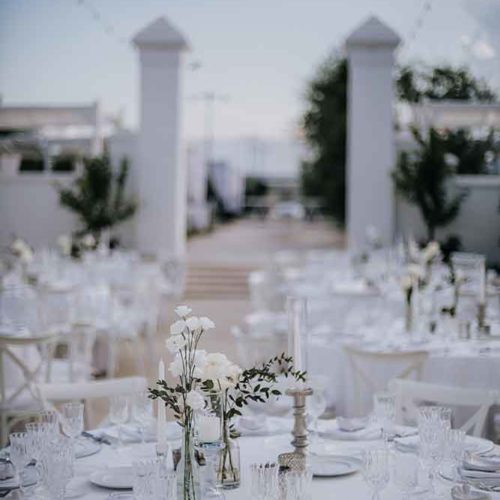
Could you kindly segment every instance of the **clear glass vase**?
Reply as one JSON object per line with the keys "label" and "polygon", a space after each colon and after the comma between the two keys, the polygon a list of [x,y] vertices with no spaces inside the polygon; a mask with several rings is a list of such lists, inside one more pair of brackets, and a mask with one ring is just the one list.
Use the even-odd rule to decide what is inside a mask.
{"label": "clear glass vase", "polygon": [[238,439],[230,437],[230,433],[228,429],[224,429],[224,448],[220,451],[219,458],[219,463],[217,471],[218,475],[218,484],[224,489],[235,489],[239,487],[241,479],[240,468],[240,449]]}
{"label": "clear glass vase", "polygon": [[192,422],[187,422],[184,427],[181,447],[176,466],[177,480],[177,496],[178,500],[201,500],[200,484],[199,479],[199,468],[195,458],[194,438],[193,435]]}

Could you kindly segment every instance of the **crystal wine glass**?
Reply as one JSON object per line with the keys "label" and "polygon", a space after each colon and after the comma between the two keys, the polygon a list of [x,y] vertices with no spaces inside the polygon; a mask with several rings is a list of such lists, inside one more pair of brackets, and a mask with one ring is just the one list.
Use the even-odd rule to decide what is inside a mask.
{"label": "crystal wine glass", "polygon": [[327,377],[321,376],[313,376],[308,378],[309,386],[313,389],[313,393],[309,399],[307,408],[311,423],[310,426],[311,440],[312,444],[318,443],[318,418],[325,412],[327,405],[325,394],[327,383]]}
{"label": "crystal wine glass", "polygon": [[276,463],[267,463],[263,464],[250,464],[250,471],[251,498],[257,500],[266,500],[277,499],[279,496],[279,481],[278,472],[279,468]]}
{"label": "crystal wine glass", "polygon": [[110,399],[109,415],[109,419],[112,424],[117,426],[118,434],[118,444],[119,448],[123,447],[122,430],[122,425],[126,423],[128,419],[129,415],[129,400],[128,396],[121,395],[117,396],[112,396]]}
{"label": "crystal wine glass", "polygon": [[389,441],[393,439],[395,432],[395,395],[388,392],[380,392],[375,394],[374,395],[374,417],[377,424],[380,427],[384,441]]}
{"label": "crystal wine glass", "polygon": [[144,443],[145,441],[145,434],[147,425],[152,421],[152,400],[148,397],[148,393],[143,391],[144,392],[139,392],[134,395],[132,403],[132,416],[133,420],[137,423],[140,430],[141,438],[141,442]]}
{"label": "crystal wine glass", "polygon": [[21,490],[23,489],[23,472],[25,468],[31,460],[29,445],[29,435],[25,432],[18,432],[9,434],[10,450],[10,459],[15,469],[16,477],[19,483]]}
{"label": "crystal wine glass", "polygon": [[465,442],[466,436],[465,431],[458,429],[449,429],[446,433],[446,438],[445,436],[446,444],[447,457],[451,465],[453,478],[458,481],[460,481],[460,476],[458,470],[458,468],[461,464],[464,458],[465,452]]}
{"label": "crystal wine glass", "polygon": [[67,403],[62,406],[62,429],[65,435],[74,440],[83,433],[84,423],[84,403]]}
{"label": "crystal wine glass", "polygon": [[424,406],[419,409],[418,419],[419,439],[419,457],[422,463],[428,472],[430,486],[431,498],[436,496],[435,484],[436,470],[438,466],[442,461],[444,456],[446,441],[446,434],[450,427],[450,414],[445,408],[439,407]]}
{"label": "crystal wine glass", "polygon": [[389,470],[389,451],[384,448],[382,449],[372,449],[365,452],[363,463],[363,476],[366,482],[373,490],[372,500],[380,500],[380,492],[387,486],[390,477]]}
{"label": "crystal wine glass", "polygon": [[43,475],[45,479],[44,483],[51,500],[63,500],[65,495],[66,488],[69,481],[73,475],[73,461],[74,457],[72,444],[70,439],[59,434],[48,442],[41,461],[41,466],[43,470]]}
{"label": "crystal wine glass", "polygon": [[393,481],[398,490],[402,493],[403,498],[409,498],[417,486],[419,478],[418,476],[419,468],[419,464],[418,457],[414,454],[397,451],[394,456],[394,460],[392,470]]}

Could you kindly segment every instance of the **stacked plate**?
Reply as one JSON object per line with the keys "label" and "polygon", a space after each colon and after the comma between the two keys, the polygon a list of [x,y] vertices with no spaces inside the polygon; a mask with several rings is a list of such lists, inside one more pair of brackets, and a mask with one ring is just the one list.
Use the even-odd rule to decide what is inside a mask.
{"label": "stacked plate", "polygon": [[459,469],[460,476],[466,481],[473,486],[483,490],[500,492],[500,455],[481,456],[476,454],[468,454],[462,465]]}
{"label": "stacked plate", "polygon": [[[494,447],[494,443],[489,440],[471,436],[466,436],[465,445],[465,451],[469,453],[469,454],[480,455],[490,452]],[[417,453],[419,445],[419,435],[412,435],[414,436],[399,437],[394,440],[397,448],[402,451],[413,452]]]}

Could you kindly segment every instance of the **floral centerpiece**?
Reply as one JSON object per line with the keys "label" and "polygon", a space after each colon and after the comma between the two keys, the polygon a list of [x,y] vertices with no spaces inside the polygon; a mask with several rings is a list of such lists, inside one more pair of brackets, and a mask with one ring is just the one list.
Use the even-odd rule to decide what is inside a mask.
{"label": "floral centerpiece", "polygon": [[[158,380],[157,387],[149,390],[152,399],[160,398],[173,412],[176,419],[183,429],[183,435],[180,460],[177,465],[179,500],[195,500],[200,498],[199,485],[197,478],[197,466],[194,453],[194,413],[202,408],[205,400],[203,393],[216,389],[224,393],[224,440],[228,451],[230,447],[230,440],[237,435],[231,422],[232,418],[241,414],[241,409],[251,401],[264,402],[273,395],[277,396],[282,393],[273,387],[279,373],[304,379],[305,373],[293,371],[292,359],[283,354],[274,358],[258,367],[244,370],[232,362],[222,353],[209,353],[198,348],[201,339],[204,334],[215,327],[213,321],[206,317],[190,316],[192,310],[187,306],[178,306],[175,311],[179,318],[170,327],[170,336],[166,342],[167,349],[176,356],[169,366],[169,371],[176,379],[176,383],[170,384],[163,380]],[[229,481],[230,476],[239,478],[239,470],[233,468],[227,451],[222,451],[221,458],[222,471],[219,467],[219,477],[222,483]]]}
{"label": "floral centerpiece", "polygon": [[417,309],[418,307],[418,298],[417,294],[419,290],[425,283],[425,272],[422,267],[415,264],[411,264],[407,267],[407,271],[400,281],[400,285],[405,297],[405,330],[410,333],[413,329],[415,319],[418,313]]}

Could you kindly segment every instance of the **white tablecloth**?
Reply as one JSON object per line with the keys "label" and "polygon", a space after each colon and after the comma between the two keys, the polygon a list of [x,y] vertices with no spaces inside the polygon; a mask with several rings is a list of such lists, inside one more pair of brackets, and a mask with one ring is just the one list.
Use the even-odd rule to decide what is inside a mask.
{"label": "white tablecloth", "polygon": [[[422,377],[423,381],[447,385],[470,388],[484,388],[499,389],[500,383],[500,341],[492,341],[488,344],[484,343],[480,351],[479,344],[457,342],[448,349],[443,349],[443,344],[433,343],[418,348],[429,350],[430,355],[423,368]],[[346,355],[343,350],[341,342],[319,340],[313,341],[309,345],[309,365],[308,369],[311,375],[322,375],[328,377],[327,398],[329,403],[335,406],[336,414],[343,416],[354,416],[356,412],[355,398],[353,389],[354,379],[354,374]],[[369,367],[368,371],[374,380],[387,381],[391,378],[390,368],[378,365]],[[372,397],[367,388],[361,387],[362,401],[361,414],[371,410],[372,402]],[[489,344],[493,349],[489,351],[485,349]]]}
{"label": "white tablecloth", "polygon": [[[132,445],[118,452],[105,445],[98,454],[77,460],[76,476],[72,481],[81,488],[84,494],[78,498],[85,500],[105,500],[111,491],[93,485],[88,481],[88,477],[94,470],[107,466],[130,463],[135,460],[140,460],[141,456],[151,458],[154,454],[154,445]],[[226,500],[253,500],[250,494],[248,465],[252,463],[259,462],[275,461],[279,453],[289,450],[290,435],[282,435],[267,438],[259,437],[240,437],[242,468],[242,483],[239,489],[225,492]],[[331,498],[357,500],[368,500],[372,497],[359,472],[349,476],[327,479],[314,479],[312,500],[327,500]],[[360,451],[370,446],[380,446],[376,443],[358,442],[350,444],[330,441],[332,449],[338,452],[356,449]],[[401,500],[401,494],[390,484],[382,494],[383,500]],[[500,499],[500,494],[492,494],[491,498],[495,500]],[[451,488],[447,483],[444,488]]]}

